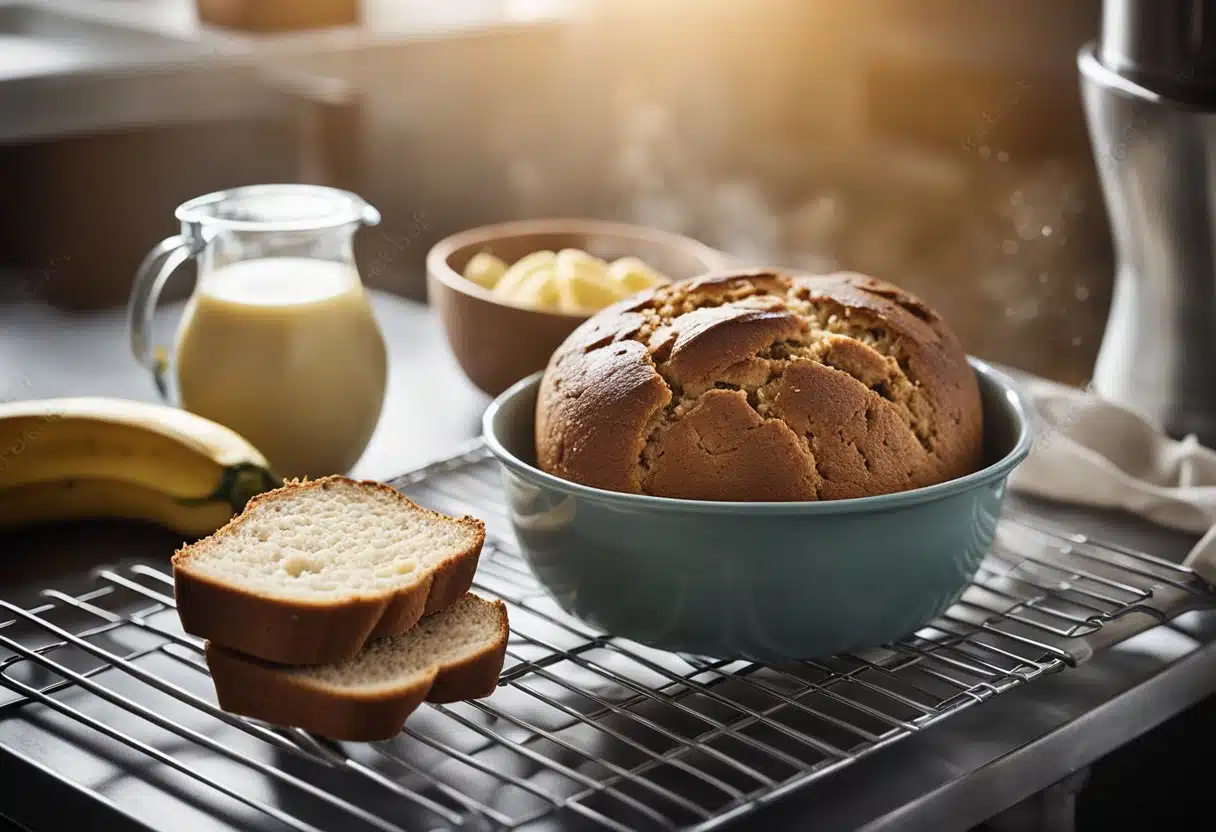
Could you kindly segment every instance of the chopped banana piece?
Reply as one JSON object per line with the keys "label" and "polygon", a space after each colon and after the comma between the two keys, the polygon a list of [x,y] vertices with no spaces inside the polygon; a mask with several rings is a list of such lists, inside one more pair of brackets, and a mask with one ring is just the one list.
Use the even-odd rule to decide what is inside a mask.
{"label": "chopped banana piece", "polygon": [[567,252],[562,252],[558,257],[556,263],[556,274],[559,279],[575,276],[583,280],[599,283],[611,288],[612,284],[606,277],[607,264],[591,257],[561,256]]}
{"label": "chopped banana piece", "polygon": [[661,284],[670,282],[670,280],[636,257],[625,257],[614,261],[609,267],[608,276],[622,286],[629,295]]}
{"label": "chopped banana piece", "polygon": [[586,270],[593,270],[600,273],[605,273],[609,265],[604,261],[580,250],[567,248],[558,252],[557,259],[557,269],[575,267]]}
{"label": "chopped banana piece", "polygon": [[574,312],[599,309],[621,298],[620,290],[606,278],[607,264],[580,251],[567,249],[559,253],[556,263],[556,274],[563,311]]}
{"label": "chopped banana piece", "polygon": [[546,250],[531,253],[510,266],[487,252],[479,253],[466,266],[465,277],[489,289],[500,299],[538,309],[574,313],[594,312],[645,289],[672,281],[637,257],[623,257],[609,263],[582,250],[566,247],[557,252]]}
{"label": "chopped banana piece", "polygon": [[505,261],[488,252],[479,252],[470,259],[464,270],[463,277],[488,289],[493,289],[507,271],[508,265]]}
{"label": "chopped banana piece", "polygon": [[562,299],[562,310],[572,312],[601,309],[623,298],[621,290],[605,278],[592,272],[572,269],[558,274],[558,289]]}
{"label": "chopped banana piece", "polygon": [[530,253],[509,267],[495,286],[494,293],[505,299],[514,296],[519,288],[532,273],[542,270],[551,270],[556,261],[556,254],[551,251],[546,250]]}
{"label": "chopped banana piece", "polygon": [[557,281],[553,273],[546,269],[540,269],[529,275],[510,299],[518,303],[532,306],[539,309],[558,310],[561,304],[561,299]]}

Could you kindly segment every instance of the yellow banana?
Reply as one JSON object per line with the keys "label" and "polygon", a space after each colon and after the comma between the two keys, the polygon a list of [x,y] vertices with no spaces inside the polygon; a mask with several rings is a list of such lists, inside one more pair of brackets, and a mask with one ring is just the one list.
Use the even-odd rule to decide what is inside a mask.
{"label": "yellow banana", "polygon": [[510,266],[495,284],[493,291],[496,296],[505,299],[511,298],[529,276],[538,271],[550,269],[556,260],[556,254],[548,250],[543,250],[530,253]]}
{"label": "yellow banana", "polygon": [[487,289],[493,289],[506,273],[508,266],[505,261],[485,251],[475,254],[469,261],[464,270],[463,276]]}
{"label": "yellow banana", "polygon": [[668,278],[658,272],[643,261],[635,257],[625,257],[614,261],[608,268],[608,277],[618,283],[626,293],[631,294],[659,285],[670,282]]}
{"label": "yellow banana", "polygon": [[203,535],[215,530],[254,495],[280,484],[263,456],[234,431],[188,412],[167,406],[107,398],[64,398],[0,404],[0,527],[48,520],[93,517],[126,517],[156,522],[189,535]]}
{"label": "yellow banana", "polygon": [[208,501],[200,505],[189,505],[164,493],[132,483],[105,479],[81,479],[44,482],[0,490],[0,528],[37,523],[76,519],[115,518],[129,518],[156,523],[191,538],[201,537],[213,532],[231,518],[233,511],[227,501]]}
{"label": "yellow banana", "polygon": [[589,258],[566,257],[558,260],[556,274],[558,289],[563,306],[570,311],[600,309],[621,299],[625,296],[616,285],[607,277],[604,264],[600,261]]}

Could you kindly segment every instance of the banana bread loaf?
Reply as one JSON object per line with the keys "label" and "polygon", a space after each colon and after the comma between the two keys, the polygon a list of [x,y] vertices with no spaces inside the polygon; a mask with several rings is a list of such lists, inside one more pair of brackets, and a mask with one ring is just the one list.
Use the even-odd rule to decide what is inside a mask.
{"label": "banana bread loaf", "polygon": [[919,299],[888,283],[862,275],[792,276],[768,270],[713,275],[655,289],[603,310],[580,326],[553,355],[540,386],[536,415],[537,456],[540,468],[564,479],[609,490],[688,499],[740,501],[832,500],[890,493],[945,481],[975,470],[982,461],[982,419],[979,389],[961,346],[945,322]]}

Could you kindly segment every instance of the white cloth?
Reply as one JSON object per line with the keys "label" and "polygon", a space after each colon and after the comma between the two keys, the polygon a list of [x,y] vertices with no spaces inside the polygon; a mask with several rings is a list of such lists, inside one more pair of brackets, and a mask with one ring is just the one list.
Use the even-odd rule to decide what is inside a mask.
{"label": "white cloth", "polygon": [[1199,444],[1194,435],[1178,441],[1169,438],[1144,417],[1085,390],[1067,387],[1039,378],[1018,374],[1021,387],[1036,411],[1036,441],[1030,456],[1011,476],[1010,487],[1017,491],[1073,504],[1126,510],[1163,526],[1203,535],[1184,563],[1210,583],[1216,584],[1216,452]]}

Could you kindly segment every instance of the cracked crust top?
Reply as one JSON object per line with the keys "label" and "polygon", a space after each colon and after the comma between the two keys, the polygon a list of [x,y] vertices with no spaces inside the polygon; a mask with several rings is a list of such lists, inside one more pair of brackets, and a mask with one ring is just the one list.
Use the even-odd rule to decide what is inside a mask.
{"label": "cracked crust top", "polygon": [[609,490],[690,499],[740,501],[785,501],[842,499],[896,492],[949,480],[975,470],[982,461],[982,414],[978,387],[961,345],[944,321],[919,299],[889,283],[861,275],[791,276],[767,270],[717,274],[658,288],[601,311],[579,327],[553,355],[541,384],[536,414],[537,461],[543,470],[568,480]]}

